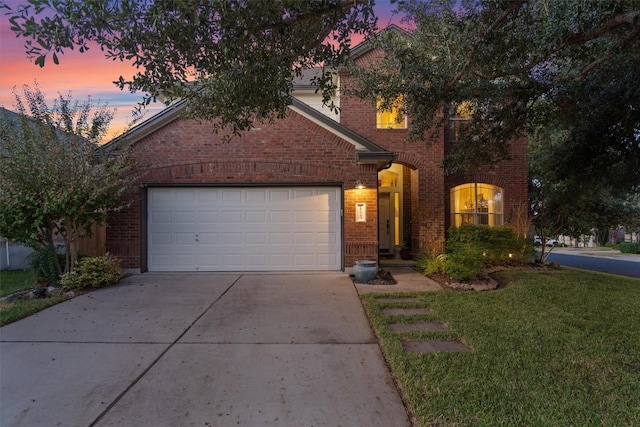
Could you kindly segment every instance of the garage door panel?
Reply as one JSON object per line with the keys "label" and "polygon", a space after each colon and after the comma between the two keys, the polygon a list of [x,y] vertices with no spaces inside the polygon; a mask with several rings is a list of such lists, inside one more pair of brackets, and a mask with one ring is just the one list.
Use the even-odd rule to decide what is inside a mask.
{"label": "garage door panel", "polygon": [[284,202],[289,201],[289,200],[291,196],[291,191],[288,189],[282,188],[284,189],[274,189],[268,190],[269,200],[276,202]]}
{"label": "garage door panel", "polygon": [[291,264],[291,255],[282,253],[272,253],[269,257],[269,264],[274,266],[276,270],[277,269],[288,269]]}
{"label": "garage door panel", "polygon": [[219,233],[203,232],[199,232],[198,235],[198,242],[200,246],[207,245],[218,245],[220,244],[220,240]]}
{"label": "garage door panel", "polygon": [[238,253],[226,253],[222,255],[223,263],[225,267],[229,266],[230,267],[241,267],[245,264],[244,261],[244,254]]}
{"label": "garage door panel", "polygon": [[279,245],[291,245],[291,241],[290,234],[288,233],[278,233],[273,232],[269,233],[269,243],[276,246]]}
{"label": "garage door panel", "polygon": [[183,245],[191,246],[195,247],[197,239],[196,235],[197,234],[193,232],[189,233],[185,233],[179,232],[178,233],[174,233],[175,239],[175,244],[178,245]]}
{"label": "garage door panel", "polygon": [[264,232],[247,232],[246,235],[246,241],[247,245],[259,245],[263,246],[266,243],[267,239],[267,234]]}
{"label": "garage door panel", "polygon": [[206,210],[202,209],[203,210],[198,210],[198,222],[201,224],[216,224],[220,222],[220,214],[217,210],[215,211]]}
{"label": "garage door panel", "polygon": [[174,195],[173,200],[179,203],[194,203],[197,199],[197,193],[198,195],[197,189],[183,189],[183,191],[175,192],[172,194]]}
{"label": "garage door panel", "polygon": [[150,271],[221,271],[244,270],[260,271],[273,270],[340,270],[342,257],[341,248],[341,190],[336,187],[279,187],[231,188],[218,187],[214,188],[150,188],[148,198],[148,266]]}
{"label": "garage door panel", "polygon": [[172,220],[172,218],[171,211],[154,211],[150,216],[150,223],[153,224],[158,224],[162,225],[167,224],[171,224]]}
{"label": "garage door panel", "polygon": [[177,223],[192,224],[196,222],[196,211],[194,210],[178,210],[180,211],[175,211],[175,223]]}
{"label": "garage door panel", "polygon": [[247,211],[246,214],[246,222],[248,225],[251,224],[257,224],[262,225],[267,224],[267,212],[263,210],[258,211],[254,210],[252,211]]}
{"label": "garage door panel", "polygon": [[220,194],[220,189],[216,188],[208,188],[207,191],[198,191],[197,195],[198,201],[199,206],[205,206],[217,203],[221,199]]}
{"label": "garage door panel", "polygon": [[246,189],[246,201],[250,204],[252,203],[261,205],[268,199],[267,194],[264,190],[265,189],[258,188],[254,189]]}
{"label": "garage door panel", "polygon": [[264,269],[267,264],[267,257],[264,253],[260,253],[258,254],[247,254],[246,259],[246,263],[249,268],[261,267],[260,268],[260,270],[264,270]]}
{"label": "garage door panel", "polygon": [[243,195],[244,191],[241,189],[232,189],[227,188],[221,189],[222,201],[225,203],[235,203],[239,202],[243,200]]}
{"label": "garage door panel", "polygon": [[238,224],[243,222],[243,212],[238,210],[226,210],[222,212],[222,222],[228,224]]}
{"label": "garage door panel", "polygon": [[337,244],[339,240],[339,237],[337,233],[317,233],[316,235],[317,243],[323,245],[329,245],[333,246]]}
{"label": "garage door panel", "polygon": [[154,264],[161,267],[167,264],[173,265],[184,268],[187,267],[195,267],[196,261],[193,254],[186,253],[177,255],[175,254],[163,254],[156,256],[154,260]]}
{"label": "garage door panel", "polygon": [[324,266],[328,267],[332,265],[334,265],[339,262],[339,261],[336,254],[326,253],[322,254],[319,254],[318,257],[317,264],[320,266]]}
{"label": "garage door panel", "polygon": [[172,234],[168,232],[163,233],[159,232],[155,232],[151,237],[151,244],[155,246],[169,246],[173,243],[172,240]]}
{"label": "garage door panel", "polygon": [[281,210],[272,210],[270,211],[269,212],[269,217],[270,223],[287,223],[287,224],[291,222],[290,217],[290,213],[289,211]]}

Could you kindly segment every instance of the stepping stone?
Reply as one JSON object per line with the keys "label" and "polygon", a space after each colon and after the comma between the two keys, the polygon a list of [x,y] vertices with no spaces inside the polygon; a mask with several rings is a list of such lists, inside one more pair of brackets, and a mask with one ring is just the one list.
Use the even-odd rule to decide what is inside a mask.
{"label": "stepping stone", "polygon": [[419,322],[415,323],[400,323],[390,324],[389,326],[392,332],[399,332],[422,331],[447,331],[449,330],[448,326],[442,323],[434,322]]}
{"label": "stepping stone", "polygon": [[406,298],[384,298],[376,299],[376,302],[387,303],[392,303],[396,302],[400,303],[409,302],[420,302],[421,300],[417,298],[413,297],[408,297],[410,298],[404,297]]}
{"label": "stepping stone", "polygon": [[413,353],[421,353],[444,352],[465,352],[469,351],[469,348],[459,341],[437,340],[431,340],[427,341],[403,341],[402,344],[406,352]]}
{"label": "stepping stone", "polygon": [[388,308],[382,310],[382,315],[407,315],[426,314],[430,314],[434,312],[429,308]]}

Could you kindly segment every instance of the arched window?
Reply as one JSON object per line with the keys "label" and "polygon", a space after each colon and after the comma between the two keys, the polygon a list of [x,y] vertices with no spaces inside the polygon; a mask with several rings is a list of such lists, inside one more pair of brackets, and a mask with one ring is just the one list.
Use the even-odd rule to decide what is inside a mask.
{"label": "arched window", "polygon": [[451,217],[451,224],[456,227],[465,224],[473,224],[477,225],[482,224],[493,226],[498,226],[503,224],[503,192],[502,188],[490,184],[482,183],[465,183],[451,189],[450,193]]}

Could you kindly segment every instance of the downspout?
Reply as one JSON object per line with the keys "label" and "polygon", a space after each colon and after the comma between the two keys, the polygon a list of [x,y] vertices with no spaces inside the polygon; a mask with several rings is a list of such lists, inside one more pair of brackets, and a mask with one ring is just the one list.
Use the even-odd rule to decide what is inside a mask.
{"label": "downspout", "polygon": [[9,244],[8,239],[6,239],[5,242],[6,251],[7,269],[8,270],[10,265],[10,261]]}
{"label": "downspout", "polygon": [[386,169],[390,168],[392,165],[392,161],[391,159],[388,163],[384,164],[380,167],[378,167],[377,171],[379,172]]}

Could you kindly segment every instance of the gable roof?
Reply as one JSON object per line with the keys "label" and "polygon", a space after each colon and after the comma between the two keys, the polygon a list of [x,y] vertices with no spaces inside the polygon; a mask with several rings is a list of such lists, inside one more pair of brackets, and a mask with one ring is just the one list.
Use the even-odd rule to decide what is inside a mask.
{"label": "gable roof", "polygon": [[158,130],[179,118],[186,105],[187,101],[183,99],[169,106],[158,113],[147,119],[103,145],[103,148],[110,149],[114,149],[125,140],[132,143],[137,142],[152,133]]}
{"label": "gable roof", "polygon": [[350,56],[351,60],[355,60],[372,50],[376,48],[375,44],[375,40],[381,36],[389,34],[396,34],[407,37],[412,37],[411,33],[394,24],[390,24],[390,25],[386,27],[373,36],[366,39],[351,49]]}
{"label": "gable roof", "polygon": [[[361,164],[376,164],[379,168],[383,168],[396,158],[396,154],[388,151],[318,111],[294,97],[289,108],[299,114],[335,135],[355,146],[356,150],[357,162]],[[135,143],[179,118],[186,105],[187,100],[181,100],[141,123],[105,144],[102,148],[111,149],[116,149],[119,144],[125,140],[131,143]]]}

